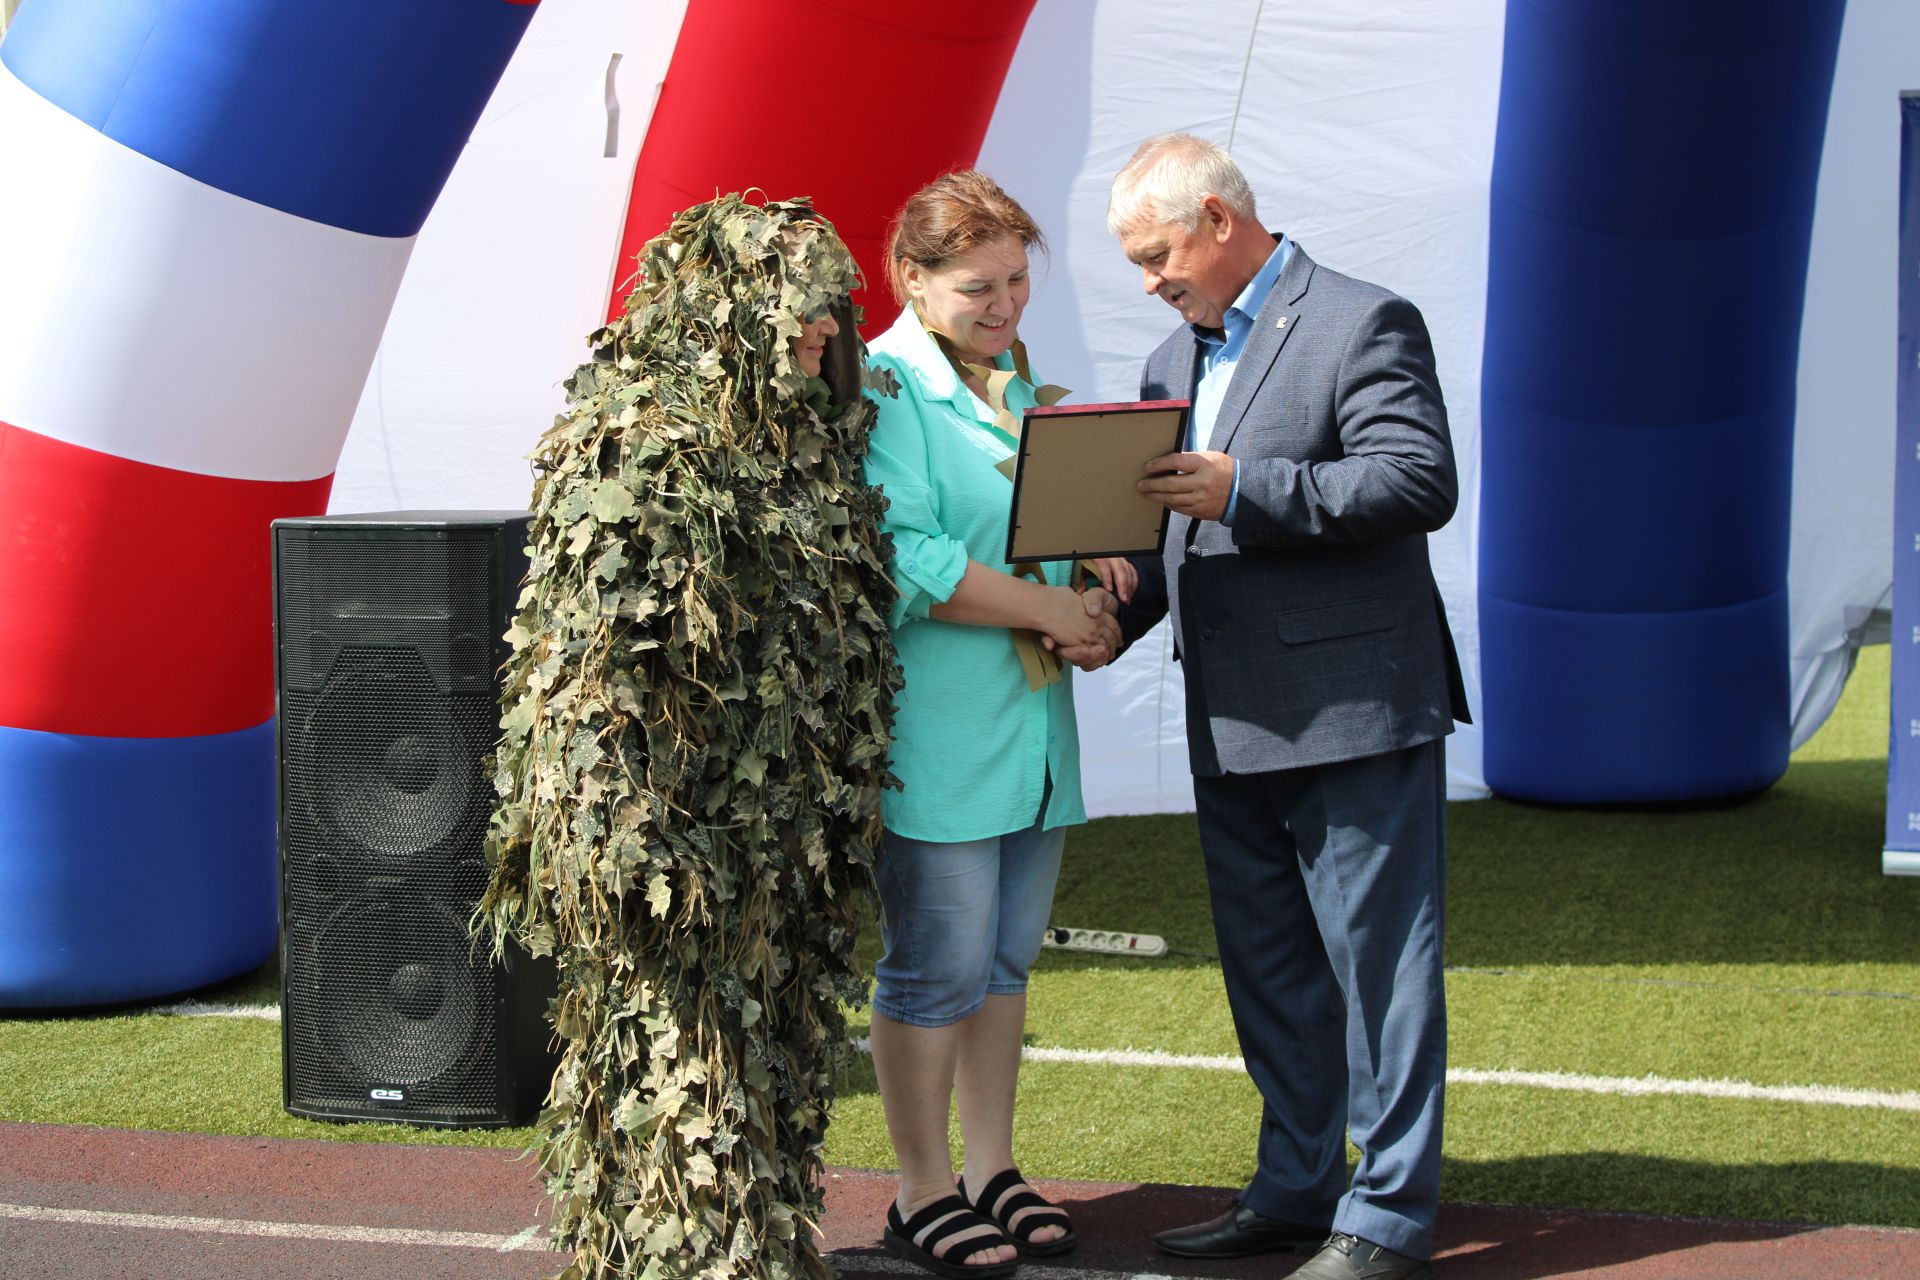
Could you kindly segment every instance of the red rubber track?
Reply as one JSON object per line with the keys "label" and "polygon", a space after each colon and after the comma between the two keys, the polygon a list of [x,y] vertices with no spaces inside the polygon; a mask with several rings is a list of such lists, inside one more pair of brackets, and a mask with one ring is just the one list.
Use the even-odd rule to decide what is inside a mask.
{"label": "red rubber track", "polygon": [[[207,1136],[0,1123],[0,1275],[52,1280],[360,1280],[372,1276],[406,1276],[416,1280],[527,1280],[556,1273],[565,1260],[555,1253],[431,1244],[349,1243],[48,1221],[18,1210],[59,1209],[190,1218],[515,1236],[536,1221],[543,1206],[535,1173],[527,1158],[498,1150]],[[1631,1280],[1791,1277],[1801,1280],[1920,1275],[1920,1232],[1448,1205],[1440,1213],[1438,1271],[1441,1280],[1526,1280],[1560,1276]],[[1037,1188],[1070,1210],[1082,1245],[1067,1257],[1045,1260],[1047,1276],[1072,1271],[1248,1279],[1284,1276],[1298,1261],[1281,1255],[1209,1265],[1165,1257],[1150,1246],[1152,1232],[1213,1215],[1229,1196],[1219,1189],[1041,1180]],[[837,1269],[843,1276],[900,1276],[902,1265],[878,1250],[878,1231],[893,1184],[885,1172],[831,1170],[823,1229]]]}

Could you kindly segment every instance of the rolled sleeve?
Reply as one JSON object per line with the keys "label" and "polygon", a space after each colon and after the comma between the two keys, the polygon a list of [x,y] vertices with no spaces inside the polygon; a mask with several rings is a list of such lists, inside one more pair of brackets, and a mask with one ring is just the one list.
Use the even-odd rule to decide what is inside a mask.
{"label": "rolled sleeve", "polygon": [[964,576],[969,557],[965,544],[941,529],[934,503],[934,494],[923,478],[876,442],[870,445],[866,466],[867,481],[881,488],[889,503],[881,528],[892,538],[891,575],[898,592],[890,611],[889,623],[896,628],[911,620],[927,618],[933,605],[949,600]]}

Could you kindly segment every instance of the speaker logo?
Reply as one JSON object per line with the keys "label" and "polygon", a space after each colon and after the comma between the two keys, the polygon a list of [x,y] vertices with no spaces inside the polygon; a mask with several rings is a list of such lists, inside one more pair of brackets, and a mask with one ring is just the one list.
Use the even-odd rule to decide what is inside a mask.
{"label": "speaker logo", "polygon": [[379,1088],[369,1090],[369,1096],[373,1101],[398,1103],[404,1101],[404,1091],[399,1089]]}

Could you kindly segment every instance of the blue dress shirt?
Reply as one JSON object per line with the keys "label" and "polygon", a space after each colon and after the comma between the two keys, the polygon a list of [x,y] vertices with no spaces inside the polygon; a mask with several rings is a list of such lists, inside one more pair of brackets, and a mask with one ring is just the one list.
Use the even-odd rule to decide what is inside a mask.
{"label": "blue dress shirt", "polygon": [[[1283,235],[1270,257],[1225,312],[1221,330],[1190,326],[1202,345],[1201,370],[1197,378],[1190,417],[1191,435],[1186,448],[1190,450],[1210,448],[1215,423],[1228,387],[1255,320],[1273,286],[1291,258],[1295,246]],[[1232,525],[1239,488],[1239,465],[1236,459],[1230,497],[1220,523]]]}

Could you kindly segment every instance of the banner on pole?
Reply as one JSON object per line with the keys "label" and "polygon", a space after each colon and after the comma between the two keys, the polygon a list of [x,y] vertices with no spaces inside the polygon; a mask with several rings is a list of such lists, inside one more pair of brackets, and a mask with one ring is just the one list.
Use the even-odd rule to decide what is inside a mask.
{"label": "banner on pole", "polygon": [[1920,875],[1920,90],[1901,94],[1901,149],[1899,206],[1897,382],[1891,690],[1891,720],[1886,830],[1882,870],[1887,874]]}

